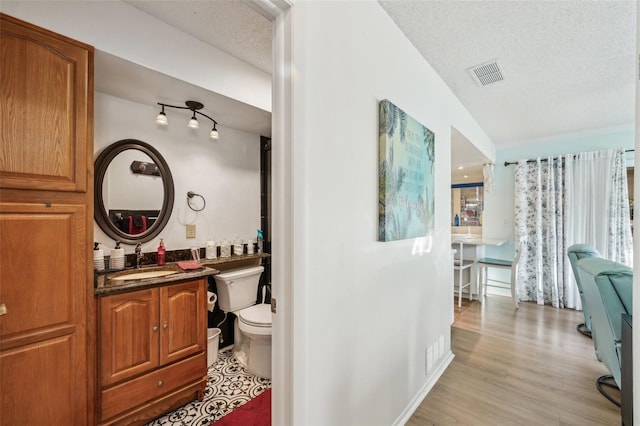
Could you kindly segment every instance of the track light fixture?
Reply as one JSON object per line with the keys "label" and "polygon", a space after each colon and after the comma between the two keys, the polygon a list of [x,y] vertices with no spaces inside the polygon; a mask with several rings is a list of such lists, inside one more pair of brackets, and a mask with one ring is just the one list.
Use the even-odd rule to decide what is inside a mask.
{"label": "track light fixture", "polygon": [[164,110],[164,107],[180,109],[186,109],[192,111],[192,116],[188,123],[188,127],[198,129],[199,125],[196,114],[200,115],[212,121],[213,123],[213,127],[208,136],[213,139],[219,139],[219,135],[216,127],[218,123],[213,118],[199,111],[204,105],[199,102],[190,100],[185,102],[185,106],[178,106],[166,104],[158,102],[158,104],[163,108],[156,118],[156,123],[163,125],[168,125],[168,120]]}

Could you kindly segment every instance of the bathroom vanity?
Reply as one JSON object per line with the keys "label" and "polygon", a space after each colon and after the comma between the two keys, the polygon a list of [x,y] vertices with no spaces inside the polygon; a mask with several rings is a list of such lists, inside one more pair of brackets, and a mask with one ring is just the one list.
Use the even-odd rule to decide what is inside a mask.
{"label": "bathroom vanity", "polygon": [[96,276],[98,356],[98,424],[142,423],[151,420],[196,398],[203,399],[207,378],[206,329],[206,310],[207,276],[217,274],[217,270],[206,266],[189,272],[182,271],[175,263],[163,267],[157,267],[129,270]]}
{"label": "bathroom vanity", "polygon": [[207,380],[207,278],[227,269],[261,264],[262,259],[270,256],[266,252],[200,261],[200,268],[184,271],[176,263],[96,274],[94,291],[97,299],[97,376],[97,421],[99,425],[126,424],[141,424],[154,419],[195,399],[203,399]]}

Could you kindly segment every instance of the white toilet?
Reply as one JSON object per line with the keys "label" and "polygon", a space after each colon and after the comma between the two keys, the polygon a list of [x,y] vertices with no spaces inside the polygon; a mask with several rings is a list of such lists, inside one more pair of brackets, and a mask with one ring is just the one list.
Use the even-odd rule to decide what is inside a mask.
{"label": "white toilet", "polygon": [[269,304],[256,304],[257,291],[261,275],[264,269],[262,266],[251,267],[228,270],[214,276],[216,282],[219,308],[226,312],[233,312],[237,317],[234,326],[234,346],[233,351],[236,358],[247,370],[260,377],[271,378],[271,342],[272,316]]}

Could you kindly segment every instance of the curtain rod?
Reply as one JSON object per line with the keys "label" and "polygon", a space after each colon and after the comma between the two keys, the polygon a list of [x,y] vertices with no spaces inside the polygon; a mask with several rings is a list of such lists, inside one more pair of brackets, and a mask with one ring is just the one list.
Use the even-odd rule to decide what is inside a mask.
{"label": "curtain rod", "polygon": [[[505,161],[504,166],[506,167],[510,165],[513,165],[518,163],[517,161],[513,162],[509,162]],[[532,163],[537,161],[537,159],[530,159],[526,161],[528,163]],[[627,152],[633,152],[636,150],[632,149],[628,149],[624,151]],[[547,158],[543,158],[539,160],[542,161],[548,161],[548,159]]]}

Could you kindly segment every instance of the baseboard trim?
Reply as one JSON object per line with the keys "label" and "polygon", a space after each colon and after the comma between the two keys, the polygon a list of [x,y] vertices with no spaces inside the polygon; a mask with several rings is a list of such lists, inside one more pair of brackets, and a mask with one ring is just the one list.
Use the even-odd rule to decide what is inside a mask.
{"label": "baseboard trim", "polygon": [[406,424],[438,380],[454,359],[454,355],[450,350],[446,357],[442,358],[440,363],[434,367],[435,369],[429,378],[416,394],[407,406],[393,424],[395,426],[401,426]]}

